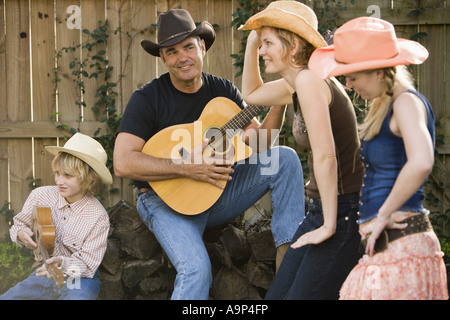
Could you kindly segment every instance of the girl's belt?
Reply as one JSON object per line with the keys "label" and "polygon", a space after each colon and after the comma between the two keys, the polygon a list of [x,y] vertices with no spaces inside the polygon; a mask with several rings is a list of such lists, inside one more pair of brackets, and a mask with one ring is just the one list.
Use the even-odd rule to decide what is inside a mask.
{"label": "girl's belt", "polygon": [[[380,235],[376,241],[375,245],[374,252],[377,253],[381,252],[388,248],[388,243],[398,239],[405,236],[417,233],[432,231],[433,229],[430,221],[427,214],[418,214],[407,218],[397,223],[408,223],[407,227],[404,229],[385,229]],[[361,240],[364,247],[366,247],[368,238],[369,238],[371,233],[368,233],[366,237]]]}

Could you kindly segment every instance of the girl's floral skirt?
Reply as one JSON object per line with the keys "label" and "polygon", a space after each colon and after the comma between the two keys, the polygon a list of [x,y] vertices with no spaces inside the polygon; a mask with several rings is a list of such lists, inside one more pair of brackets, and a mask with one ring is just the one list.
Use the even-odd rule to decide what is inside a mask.
{"label": "girl's floral skirt", "polygon": [[[340,290],[340,299],[345,300],[417,300],[448,299],[447,274],[439,241],[435,233],[431,231],[409,235],[390,242],[387,249],[372,256],[364,255],[348,276]],[[372,230],[375,219],[359,226],[362,237]],[[401,213],[398,221],[406,218],[405,213]]]}

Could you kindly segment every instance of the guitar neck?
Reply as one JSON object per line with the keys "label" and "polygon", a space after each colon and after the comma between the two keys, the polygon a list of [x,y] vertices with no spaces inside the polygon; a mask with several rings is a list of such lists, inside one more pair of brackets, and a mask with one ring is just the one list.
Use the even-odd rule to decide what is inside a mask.
{"label": "guitar neck", "polygon": [[39,241],[41,255],[44,260],[44,263],[48,272],[49,272],[51,278],[55,283],[58,287],[60,289],[61,289],[65,282],[64,281],[64,276],[62,273],[55,265],[46,263],[46,260],[50,258],[48,251],[45,247],[42,242],[42,240]]}
{"label": "guitar neck", "polygon": [[44,258],[44,264],[46,260],[50,258],[48,251],[43,244],[42,240],[40,240],[39,243],[40,252],[42,256],[43,260]]}
{"label": "guitar neck", "polygon": [[232,137],[236,131],[242,129],[246,125],[257,115],[266,107],[264,106],[253,105],[249,105],[237,114],[225,124],[222,128],[223,132],[225,132],[228,137]]}

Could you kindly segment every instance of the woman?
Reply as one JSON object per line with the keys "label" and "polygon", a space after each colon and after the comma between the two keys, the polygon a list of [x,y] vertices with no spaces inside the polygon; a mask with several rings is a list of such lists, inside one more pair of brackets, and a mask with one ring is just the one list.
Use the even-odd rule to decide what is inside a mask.
{"label": "woman", "polygon": [[347,87],[354,89],[363,99],[372,100],[370,109],[360,131],[362,142],[361,152],[366,170],[362,186],[359,224],[363,241],[366,245],[366,255],[351,272],[341,290],[340,299],[448,299],[446,272],[438,239],[433,231],[422,203],[424,198],[423,186],[434,164],[434,115],[431,106],[425,97],[416,91],[405,65],[422,63],[428,56],[427,50],[417,42],[397,38],[393,25],[380,19],[364,17],[349,21],[336,31],[333,46],[318,49],[310,59],[309,68],[321,78],[345,74]]}
{"label": "woman", "polygon": [[[310,170],[310,180],[306,187],[307,193],[308,214],[298,228],[279,268],[275,278],[267,294],[265,299],[337,299],[341,285],[360,257],[360,237],[357,230],[357,213],[363,170],[358,153],[359,143],[357,132],[355,112],[349,99],[342,87],[335,79],[323,80],[319,78],[307,68],[309,57],[315,48],[326,46],[326,43],[317,31],[317,19],[313,11],[307,6],[295,1],[277,1],[271,3],[266,9],[251,17],[241,29],[246,30],[253,30],[248,37],[244,63],[242,91],[244,98],[249,104],[266,105],[294,103],[297,115],[294,127],[299,128],[301,124],[299,120],[303,116],[306,127],[295,132],[296,141],[304,141],[302,134],[307,132],[310,148],[309,164]],[[259,54],[264,60],[266,73],[281,75],[281,79],[265,83],[261,79],[258,62]]]}

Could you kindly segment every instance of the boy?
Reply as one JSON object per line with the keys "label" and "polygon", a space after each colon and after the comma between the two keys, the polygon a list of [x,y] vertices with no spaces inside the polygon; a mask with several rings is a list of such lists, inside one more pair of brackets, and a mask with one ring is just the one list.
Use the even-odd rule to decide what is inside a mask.
{"label": "boy", "polygon": [[95,140],[90,137],[80,133],[75,133],[66,143],[63,147],[50,146],[45,148],[55,156],[52,163],[56,186],[47,186],[34,189],[27,199],[21,212],[14,217],[14,224],[10,230],[11,240],[17,244],[35,250],[37,246],[32,229],[32,211],[35,206],[50,207],[52,214],[52,221],[55,227],[55,240],[53,256],[45,262],[60,268],[63,274],[69,276],[68,283],[63,285],[61,289],[51,280],[45,265],[39,268],[29,277],[12,288],[0,297],[0,300],[25,299],[31,299],[92,300],[97,298],[100,288],[98,268],[104,256],[109,228],[109,220],[107,212],[101,204],[94,196],[101,187],[102,183],[112,184],[112,176],[106,166],[107,155],[102,146]]}

